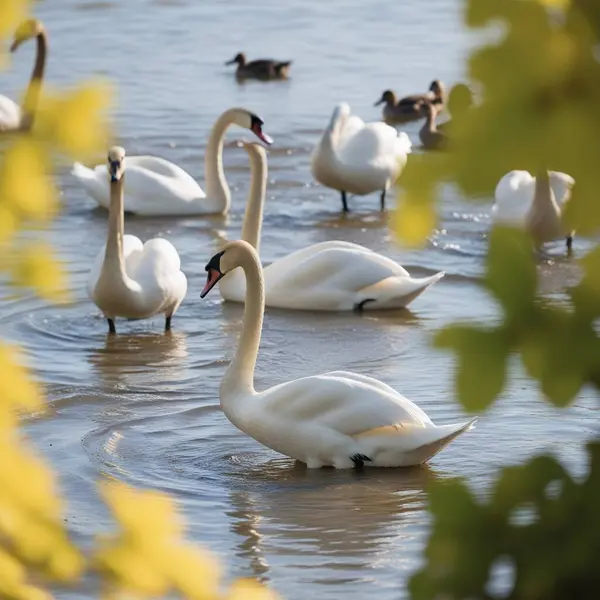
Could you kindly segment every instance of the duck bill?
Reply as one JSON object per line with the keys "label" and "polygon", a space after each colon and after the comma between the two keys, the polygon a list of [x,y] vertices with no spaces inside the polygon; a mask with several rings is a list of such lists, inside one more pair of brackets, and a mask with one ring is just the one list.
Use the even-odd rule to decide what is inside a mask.
{"label": "duck bill", "polygon": [[218,271],[214,269],[209,269],[208,271],[206,283],[200,295],[201,298],[204,298],[213,288],[224,275]]}
{"label": "duck bill", "polygon": [[378,106],[384,102],[384,101],[385,100],[382,99],[378,100],[375,104],[374,102],[374,106]]}
{"label": "duck bill", "polygon": [[259,139],[265,143],[265,144],[270,145],[273,143],[273,139],[268,135],[262,131],[262,129],[261,125],[257,123],[257,124],[253,125],[251,129],[251,130]]}

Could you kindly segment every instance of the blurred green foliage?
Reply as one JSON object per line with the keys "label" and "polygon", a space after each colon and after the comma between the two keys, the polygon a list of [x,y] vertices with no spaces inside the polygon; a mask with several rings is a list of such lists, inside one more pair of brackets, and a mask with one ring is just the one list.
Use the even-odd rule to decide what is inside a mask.
{"label": "blurred green foliage", "polygon": [[[451,151],[412,157],[399,180],[404,192],[395,218],[396,230],[406,243],[422,242],[429,233],[419,227],[419,236],[405,234],[417,214],[421,223],[434,221],[438,186],[451,181],[468,197],[491,196],[499,179],[514,168],[537,172],[542,167],[567,173],[577,181],[563,217],[578,233],[595,234],[600,230],[600,169],[597,164],[600,154],[600,3],[596,0],[465,0],[465,22],[471,28],[500,27],[501,35],[472,53],[468,63],[469,85],[481,95],[468,110],[454,111],[448,130],[452,140]],[[600,443],[588,446],[591,464],[586,480],[577,484],[553,457],[539,457],[522,466],[506,468],[500,473],[488,502],[475,500],[464,484],[458,481],[434,483],[429,494],[435,524],[425,554],[426,564],[411,580],[410,589],[413,600],[495,598],[527,600],[591,599],[599,596],[600,522]],[[567,302],[556,304],[541,295],[532,240],[526,232],[504,226],[494,226],[490,233],[485,275],[481,283],[502,309],[502,320],[496,327],[456,323],[437,333],[434,345],[456,353],[456,394],[466,410],[486,410],[504,388],[511,354],[518,354],[528,374],[538,382],[545,397],[556,406],[568,406],[587,384],[600,388],[600,341],[595,323],[600,315],[600,245],[578,260],[582,275],[578,285],[566,290]],[[497,564],[505,564],[505,591],[500,594],[489,587]]]}

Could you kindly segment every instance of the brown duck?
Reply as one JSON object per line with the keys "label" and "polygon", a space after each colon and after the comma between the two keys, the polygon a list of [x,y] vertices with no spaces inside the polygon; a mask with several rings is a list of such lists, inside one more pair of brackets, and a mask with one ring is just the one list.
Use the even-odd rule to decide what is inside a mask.
{"label": "brown duck", "polygon": [[448,135],[437,130],[436,122],[436,118],[438,110],[435,104],[429,103],[424,103],[423,108],[426,115],[426,120],[419,132],[419,137],[424,148],[428,150],[438,150],[447,148],[449,139]]}
{"label": "brown duck", "polygon": [[287,79],[290,66],[292,61],[281,62],[270,59],[261,59],[248,62],[244,53],[239,53],[231,60],[224,64],[229,65],[237,63],[236,77],[241,80],[246,79],[256,79],[265,81]]}
{"label": "brown duck", "polygon": [[434,80],[430,85],[428,93],[422,94],[416,94],[404,97],[398,100],[394,92],[390,90],[384,91],[379,101],[375,102],[375,106],[385,103],[383,110],[383,120],[389,124],[399,124],[417,120],[425,116],[424,105],[428,103],[432,103],[439,107],[440,111],[444,107],[445,101],[445,88],[443,83],[439,80]]}

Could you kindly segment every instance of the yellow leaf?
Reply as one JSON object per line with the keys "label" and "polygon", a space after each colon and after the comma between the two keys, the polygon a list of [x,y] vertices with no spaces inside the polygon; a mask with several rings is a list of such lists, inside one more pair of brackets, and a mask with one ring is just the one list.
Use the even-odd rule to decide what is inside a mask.
{"label": "yellow leaf", "polygon": [[275,593],[264,586],[253,580],[247,579],[241,579],[233,583],[226,597],[226,600],[277,600],[278,596]]}
{"label": "yellow leaf", "polygon": [[58,205],[54,187],[52,182],[48,175],[49,167],[46,154],[40,144],[21,136],[5,153],[0,168],[0,206],[3,212],[11,212],[23,218],[28,218],[40,220],[46,220],[55,215]]}
{"label": "yellow leaf", "polygon": [[436,225],[436,211],[431,197],[425,197],[415,198],[411,190],[403,194],[398,206],[392,217],[392,227],[403,243],[409,246],[422,246]]}
{"label": "yellow leaf", "polygon": [[50,247],[42,243],[35,243],[23,248],[20,252],[16,261],[12,266],[12,274],[14,283],[20,286],[34,288],[41,297],[57,302],[65,302],[68,298],[68,290],[64,274],[59,261],[53,257],[53,252]]}
{"label": "yellow leaf", "polygon": [[30,0],[2,0],[0,3],[0,40],[8,37],[22,20],[25,19],[29,11],[30,5]]}
{"label": "yellow leaf", "polygon": [[36,120],[36,127],[42,135],[53,141],[59,148],[73,159],[80,160],[86,160],[106,150],[109,143],[109,130],[107,120],[107,113],[110,103],[111,90],[107,84],[101,81],[90,81],[67,94],[60,96],[44,94]]}

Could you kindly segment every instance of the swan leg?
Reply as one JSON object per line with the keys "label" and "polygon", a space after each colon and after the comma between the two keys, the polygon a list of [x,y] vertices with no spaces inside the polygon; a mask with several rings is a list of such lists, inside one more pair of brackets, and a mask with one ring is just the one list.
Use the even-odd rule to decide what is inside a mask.
{"label": "swan leg", "polygon": [[384,189],[381,194],[380,199],[380,210],[382,213],[385,209],[385,206],[386,190]]}
{"label": "swan leg", "polygon": [[114,320],[110,318],[107,318],[108,323],[109,327],[109,333],[114,334],[116,334],[116,329]]}
{"label": "swan leg", "polygon": [[354,305],[354,311],[358,313],[362,313],[364,310],[364,306],[366,303],[375,301],[375,299],[369,298],[367,298],[358,303]]}
{"label": "swan leg", "polygon": [[572,254],[572,249],[573,237],[574,236],[570,235],[566,238],[566,242],[567,252],[569,256]]}
{"label": "swan leg", "polygon": [[361,469],[364,467],[364,463],[365,461],[370,462],[372,462],[372,459],[365,455],[361,454],[356,454],[350,457],[350,458],[354,464],[355,469]]}
{"label": "swan leg", "polygon": [[165,331],[170,331],[171,329],[171,321],[172,315],[166,315],[165,318]]}
{"label": "swan leg", "polygon": [[349,211],[347,203],[346,192],[344,191],[341,192],[341,197],[343,208],[343,212],[348,213]]}

